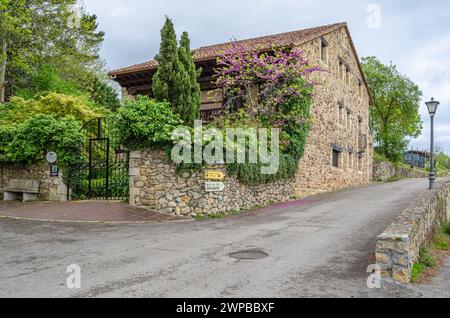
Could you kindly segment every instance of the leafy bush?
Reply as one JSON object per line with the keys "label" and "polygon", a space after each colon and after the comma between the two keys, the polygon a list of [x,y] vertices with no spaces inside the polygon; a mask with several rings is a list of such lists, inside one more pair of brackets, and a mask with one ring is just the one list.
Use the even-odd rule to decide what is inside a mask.
{"label": "leafy bush", "polygon": [[12,97],[10,103],[2,104],[0,106],[0,114],[4,115],[0,118],[0,123],[5,124],[10,124],[23,122],[36,114],[45,114],[54,116],[60,118],[67,116],[72,116],[79,121],[84,122],[97,117],[107,112],[105,109],[98,107],[93,104],[84,96],[72,96],[54,93],[50,93],[35,99],[26,99],[19,97]]}
{"label": "leafy bush", "polygon": [[[115,198],[128,197],[128,189],[129,179],[128,174],[125,173],[121,175],[111,176],[109,179],[109,185],[108,189],[110,197]],[[101,198],[105,196],[105,189],[106,179],[104,178],[91,179],[91,197]],[[87,177],[77,182],[74,191],[73,197],[80,199],[86,199],[86,196],[89,192],[89,180]]]}
{"label": "leafy bush", "polygon": [[163,148],[171,144],[171,134],[176,125],[181,124],[180,117],[172,112],[170,105],[164,102],[157,102],[146,96],[139,96],[134,100],[127,100],[123,106],[119,110],[117,114],[117,125],[119,132],[120,143],[124,144],[129,150],[135,150],[141,148]]}
{"label": "leafy bush", "polygon": [[38,114],[32,116],[23,122],[15,125],[1,126],[0,131],[0,162],[11,164],[29,164],[37,160],[44,159],[45,155],[48,151],[55,151],[58,155],[58,163],[64,173],[66,179],[70,177],[81,163],[82,159],[80,152],[80,145],[82,144],[84,137],[81,130],[82,124],[70,115],[59,119],[54,115]]}

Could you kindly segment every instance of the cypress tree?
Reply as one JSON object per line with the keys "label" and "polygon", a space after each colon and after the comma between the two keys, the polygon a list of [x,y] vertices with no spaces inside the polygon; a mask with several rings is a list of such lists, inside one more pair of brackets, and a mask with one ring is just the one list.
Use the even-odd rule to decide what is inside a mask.
{"label": "cypress tree", "polygon": [[154,76],[152,88],[154,98],[158,101],[166,101],[170,103],[174,113],[180,114],[184,120],[183,115],[185,107],[186,99],[189,98],[191,85],[188,72],[185,69],[179,58],[178,44],[173,24],[171,20],[166,16],[166,21],[161,31],[161,42],[159,54],[155,57],[159,64],[157,71]]}
{"label": "cypress tree", "polygon": [[190,40],[187,32],[183,32],[180,42],[179,53],[179,57],[180,61],[184,67],[189,77],[189,81],[190,85],[189,90],[189,94],[186,99],[185,102],[183,114],[182,116],[186,123],[193,125],[194,121],[200,117],[200,111],[201,95],[200,86],[198,82],[198,79],[202,71],[201,68],[197,69],[193,60],[190,47]]}

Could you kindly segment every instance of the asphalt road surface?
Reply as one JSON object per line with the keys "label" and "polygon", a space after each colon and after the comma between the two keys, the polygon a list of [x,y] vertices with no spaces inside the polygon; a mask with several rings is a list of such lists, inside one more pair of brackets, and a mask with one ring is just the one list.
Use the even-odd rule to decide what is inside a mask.
{"label": "asphalt road surface", "polygon": [[[385,290],[371,290],[367,288],[367,267],[374,262],[375,239],[427,186],[427,180],[421,179],[374,185],[319,196],[223,219],[198,222],[193,221],[173,223],[130,225],[114,225],[39,222],[12,220],[0,220],[0,297],[382,297],[432,296],[433,292],[393,285]],[[66,270],[73,263],[81,268],[81,289],[68,289],[66,282],[69,275]],[[438,296],[443,296],[450,286],[441,286]],[[236,259],[241,256],[257,259]],[[246,252],[238,256],[231,253]]]}

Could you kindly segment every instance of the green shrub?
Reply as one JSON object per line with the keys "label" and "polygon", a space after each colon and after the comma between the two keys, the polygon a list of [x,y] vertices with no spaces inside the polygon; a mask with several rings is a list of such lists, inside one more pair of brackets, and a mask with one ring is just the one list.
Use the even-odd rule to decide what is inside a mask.
{"label": "green shrub", "polygon": [[21,123],[14,125],[0,126],[0,162],[10,164],[29,164],[41,159],[45,159],[45,154],[49,151],[55,151],[58,155],[58,163],[62,171],[65,178],[69,178],[83,162],[80,150],[80,146],[84,139],[82,131],[82,123],[69,116],[60,118],[50,115],[38,114],[33,116]]}
{"label": "green shrub", "polygon": [[126,146],[130,150],[136,150],[142,148],[163,148],[171,144],[171,134],[176,125],[181,124],[180,117],[172,112],[170,105],[164,102],[156,102],[145,96],[139,96],[134,100],[127,100],[123,106],[118,110],[117,117],[117,125],[119,133],[120,142]]}
{"label": "green shrub", "polygon": [[444,225],[443,230],[443,232],[450,236],[450,225],[448,224],[449,225]]}

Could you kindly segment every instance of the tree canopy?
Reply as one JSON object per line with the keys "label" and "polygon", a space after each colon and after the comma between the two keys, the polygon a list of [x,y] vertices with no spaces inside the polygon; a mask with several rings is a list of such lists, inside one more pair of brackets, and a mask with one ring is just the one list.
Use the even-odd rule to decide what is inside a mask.
{"label": "tree canopy", "polygon": [[9,100],[11,96],[17,95],[28,98],[32,98],[34,94],[50,91],[72,95],[82,93],[86,93],[92,96],[114,96],[114,89],[106,88],[102,85],[106,83],[104,65],[98,53],[104,38],[104,33],[97,30],[98,26],[96,16],[88,14],[84,9],[82,3],[77,0],[0,0],[0,103]]}
{"label": "tree canopy", "polygon": [[422,93],[419,87],[407,77],[401,74],[393,64],[387,65],[382,63],[375,57],[367,57],[362,59],[362,65],[373,100],[373,104],[370,110],[370,115],[372,128],[375,135],[376,147],[377,151],[386,156],[387,158],[396,162],[402,160],[404,152],[408,145],[410,138],[414,138],[420,135],[422,128],[422,124],[419,112],[420,104]]}
{"label": "tree canopy", "polygon": [[159,54],[155,57],[159,64],[158,69],[153,78],[153,82],[152,89],[154,98],[160,102],[169,102],[175,114],[179,114],[186,124],[192,124],[194,120],[199,117],[200,97],[200,88],[197,82],[198,77],[201,71],[196,69],[191,55],[189,38],[186,32],[182,36],[179,47],[173,23],[168,17],[161,31],[161,42]]}

